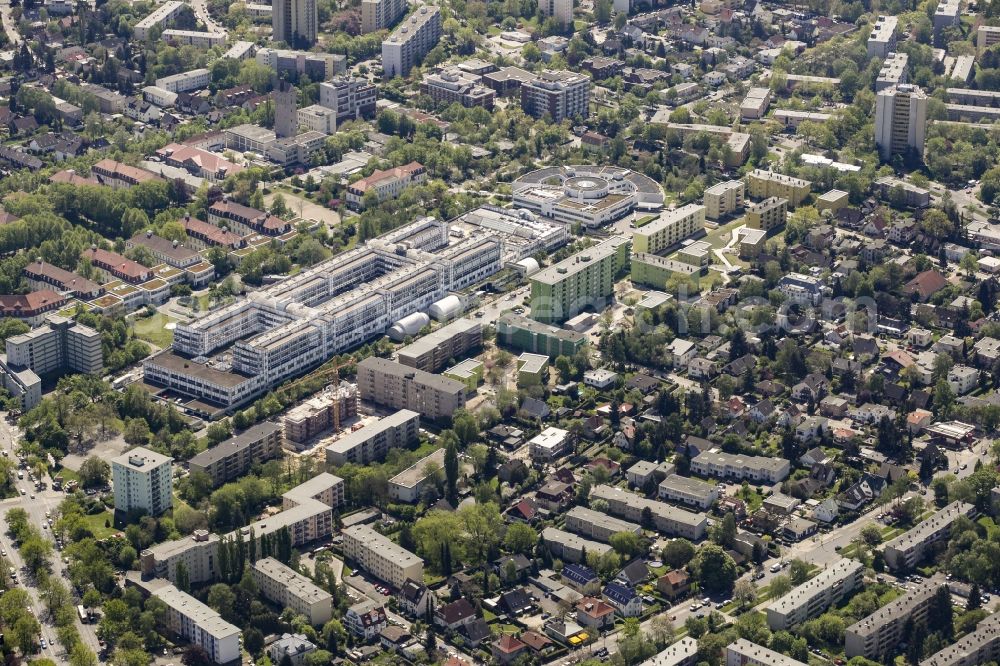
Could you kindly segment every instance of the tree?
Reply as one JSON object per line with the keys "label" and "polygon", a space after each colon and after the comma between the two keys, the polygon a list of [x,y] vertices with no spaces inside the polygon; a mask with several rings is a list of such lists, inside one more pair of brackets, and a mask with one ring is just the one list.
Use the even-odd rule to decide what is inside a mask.
{"label": "tree", "polygon": [[457,443],[453,438],[446,444],[444,463],[447,487],[446,492],[447,499],[453,506],[457,505],[457,488],[459,473],[459,465],[457,449]]}
{"label": "tree", "polygon": [[981,608],[982,604],[981,593],[981,589],[977,583],[973,583],[970,588],[966,609],[968,611],[973,611]]}
{"label": "tree", "polygon": [[639,553],[641,549],[639,536],[633,532],[623,531],[611,535],[609,542],[613,549],[625,559],[630,559]]}
{"label": "tree", "polygon": [[516,522],[508,526],[504,539],[504,545],[510,552],[519,554],[530,555],[536,545],[538,538],[535,529],[524,523]]}
{"label": "tree", "polygon": [[947,586],[941,586],[932,598],[928,608],[927,621],[927,625],[934,628],[936,632],[940,632],[949,642],[954,638],[954,613],[951,601],[951,597]]}
{"label": "tree", "polygon": [[696,549],[690,541],[682,538],[676,538],[671,540],[663,547],[661,555],[664,563],[672,569],[678,569],[684,567],[695,557]]}
{"label": "tree", "polygon": [[769,598],[776,599],[781,597],[788,593],[793,587],[791,580],[787,575],[782,574],[774,577],[768,586],[769,592]]}
{"label": "tree", "polygon": [[706,544],[700,549],[695,557],[690,563],[689,568],[699,583],[702,589],[710,593],[719,592],[728,592],[733,586],[738,574],[736,563],[730,555],[720,546],[716,544]]}
{"label": "tree", "polygon": [[802,560],[798,559],[793,559],[789,566],[789,575],[791,582],[795,585],[799,585],[805,582],[809,577],[810,568],[809,564]]}
{"label": "tree", "polygon": [[206,430],[206,434],[210,447],[216,445],[232,436],[232,430],[230,422],[227,418],[210,424]]}
{"label": "tree", "polygon": [[105,460],[96,456],[89,456],[81,465],[78,473],[80,478],[81,485],[86,488],[100,487],[107,485],[111,475],[111,471],[109,463]]}
{"label": "tree", "polygon": [[186,666],[212,666],[213,661],[209,654],[201,647],[196,645],[191,645],[186,648],[181,658],[181,662]]}
{"label": "tree", "polygon": [[751,580],[741,579],[736,582],[733,589],[733,599],[739,603],[741,608],[745,608],[751,605],[756,601],[757,595],[757,587]]}

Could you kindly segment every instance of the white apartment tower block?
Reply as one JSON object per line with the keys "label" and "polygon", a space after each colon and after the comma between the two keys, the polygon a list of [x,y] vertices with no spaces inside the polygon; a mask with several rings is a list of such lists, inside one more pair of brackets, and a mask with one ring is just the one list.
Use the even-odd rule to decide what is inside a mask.
{"label": "white apartment tower block", "polygon": [[143,447],[138,447],[112,459],[112,471],[116,510],[124,512],[135,510],[143,510],[154,516],[170,509],[172,505],[172,458],[163,455]]}

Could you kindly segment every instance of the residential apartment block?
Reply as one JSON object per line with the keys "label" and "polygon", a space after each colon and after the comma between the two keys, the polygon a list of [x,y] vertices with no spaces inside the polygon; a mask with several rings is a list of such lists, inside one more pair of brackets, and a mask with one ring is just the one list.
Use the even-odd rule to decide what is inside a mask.
{"label": "residential apartment block", "polygon": [[612,294],[616,277],[628,264],[628,252],[629,240],[618,235],[605,240],[539,272],[530,276],[531,298],[531,319],[544,323],[558,323],[576,315],[588,307],[600,311]]}
{"label": "residential apartment block", "polygon": [[186,30],[171,29],[163,30],[162,39],[166,42],[178,46],[191,46],[208,49],[217,46],[224,45],[227,40],[227,32],[213,32]]}
{"label": "residential apartment block", "polygon": [[784,225],[787,220],[788,200],[778,197],[770,197],[760,202],[747,206],[746,221],[748,228],[761,230],[766,232]]}
{"label": "residential apartment block", "polygon": [[867,41],[867,52],[869,57],[885,59],[889,53],[896,51],[898,19],[896,16],[879,16],[874,25]]}
{"label": "residential apartment block", "polygon": [[450,360],[459,360],[482,346],[482,328],[480,322],[465,318],[460,318],[418,339],[414,342],[400,349],[397,353],[398,362],[403,365],[432,373],[439,372],[447,366]]}
{"label": "residential apartment block", "polygon": [[426,170],[424,166],[416,161],[405,165],[386,170],[376,170],[369,176],[356,181],[348,186],[346,199],[349,206],[356,210],[361,210],[365,208],[365,195],[370,192],[374,193],[376,202],[380,202],[397,197],[406,187],[424,182],[426,178]]}
{"label": "residential apartment block", "polygon": [[662,254],[668,249],[688,238],[704,231],[706,212],[706,207],[698,204],[687,204],[676,209],[664,212],[655,220],[637,229],[632,232],[632,250],[636,253]]}
{"label": "residential apartment block", "polygon": [[796,208],[810,193],[812,182],[761,169],[755,169],[746,176],[747,194],[754,199],[764,199],[772,197],[779,197],[788,200],[788,208]]}
{"label": "residential apartment block", "polygon": [[231,230],[242,235],[251,235],[258,234],[272,237],[281,235],[291,230],[291,224],[276,216],[255,209],[224,198],[208,207],[208,222],[220,227],[225,226]]}
{"label": "residential apartment block", "polygon": [[299,444],[303,444],[318,434],[331,428],[335,431],[340,431],[346,422],[358,414],[358,393],[356,385],[346,382],[340,382],[337,386],[328,388],[319,394],[295,406],[286,413],[283,419],[284,430],[286,440]]}
{"label": "residential apartment block", "polygon": [[111,459],[113,485],[116,511],[127,512],[135,510],[142,510],[154,517],[172,508],[172,493],[173,459],[143,447],[137,447],[127,452]]}
{"label": "residential apartment block", "polygon": [[496,94],[494,90],[482,85],[482,77],[464,71],[456,67],[450,67],[441,71],[425,74],[420,86],[421,93],[430,96],[435,102],[451,104],[458,103],[465,107],[481,107],[492,110]]}
{"label": "residential apartment block", "polygon": [[521,105],[525,113],[536,118],[549,117],[554,123],[561,123],[564,119],[589,117],[590,90],[592,83],[589,77],[575,72],[546,70],[535,78],[521,85]]}
{"label": "residential apartment block", "polygon": [[186,641],[203,649],[216,664],[226,664],[240,660],[240,629],[224,620],[218,612],[170,584],[154,589],[152,594],[166,605],[166,624],[169,629]]}
{"label": "residential apartment block", "polygon": [[423,580],[423,560],[367,525],[356,525],[343,529],[343,550],[345,557],[355,562],[362,570],[391,585],[396,589],[401,588],[407,579],[418,581]]}
{"label": "residential apartment block", "polygon": [[622,532],[641,533],[641,528],[638,524],[627,522],[588,508],[580,506],[575,506],[565,515],[565,525],[566,529],[588,538],[607,543],[613,535]]}
{"label": "residential apartment block", "polygon": [[740,637],[726,648],[726,666],[808,666],[802,662]]}
{"label": "residential apartment block", "polygon": [[790,463],[787,459],[758,456],[748,456],[712,451],[706,451],[694,457],[691,462],[691,471],[695,474],[725,479],[746,480],[757,482],[777,483],[784,480],[790,473]]}
{"label": "residential apartment block", "polygon": [[1000,614],[993,613],[979,622],[974,631],[964,636],[954,643],[920,662],[920,666],[980,666],[1000,659]]}
{"label": "residential apartment block", "polygon": [[215,580],[217,575],[218,547],[220,536],[205,530],[197,530],[192,534],[179,540],[167,541],[143,550],[140,555],[140,570],[143,576],[167,579],[176,584],[178,580],[178,570],[182,569],[190,584],[198,584]]}
{"label": "residential apartment block", "polygon": [[768,603],[766,607],[768,625],[772,631],[787,630],[794,626],[819,615],[832,605],[862,585],[864,564],[857,560],[843,558],[830,565],[816,576],[795,588],[782,597]]}
{"label": "residential apartment block", "polygon": [[911,149],[921,156],[923,155],[927,121],[927,111],[928,97],[919,87],[908,84],[899,84],[879,91],[876,98],[875,131],[875,140],[881,159],[888,161],[895,155],[902,155]]}
{"label": "residential apartment block", "polygon": [[429,419],[448,417],[457,409],[465,405],[465,389],[462,383],[452,379],[415,369],[379,357],[368,357],[358,365],[358,383],[361,399],[396,409],[410,409]]}
{"label": "residential apartment block", "polygon": [[641,522],[643,510],[650,509],[656,529],[664,534],[683,537],[696,542],[705,536],[707,528],[707,519],[704,514],[691,512],[629,492],[614,486],[602,484],[593,488],[591,496],[606,501],[610,513],[632,522]]}
{"label": "residential apartment block", "polygon": [[976,514],[975,506],[964,502],[956,501],[941,509],[909,530],[886,543],[883,549],[884,559],[890,570],[897,571],[909,570],[920,562],[923,558],[926,548],[932,544],[949,538],[952,524],[960,516],[970,517]]}
{"label": "residential apartment block", "polygon": [[282,426],[273,422],[262,422],[227,440],[194,456],[189,462],[190,473],[202,472],[211,477],[213,488],[246,475],[255,463],[260,463],[279,456],[282,447],[283,435]]}
{"label": "residential apartment block", "polygon": [[907,83],[908,75],[907,76],[908,55],[905,53],[891,53],[884,61],[876,80],[875,88],[876,92],[901,84]]}
{"label": "residential apartment block", "polygon": [[361,7],[361,31],[363,35],[380,30],[392,28],[401,17],[406,13],[408,6],[406,0],[362,0]]}
{"label": "residential apartment block", "polygon": [[272,0],[272,16],[273,40],[281,41],[294,46],[307,46],[315,43],[317,36],[318,14],[316,0]]}
{"label": "residential apartment block", "polygon": [[904,626],[911,621],[916,625],[924,622],[927,617],[927,611],[931,601],[943,584],[920,585],[847,628],[845,632],[845,653],[848,659],[859,656],[869,659],[878,660],[895,651],[902,639]]}
{"label": "residential apartment block", "polygon": [[981,55],[983,51],[1000,42],[1000,26],[980,25],[977,30],[977,35],[976,39],[977,45],[977,55]]}
{"label": "residential apartment block", "polygon": [[540,0],[538,3],[539,10],[543,16],[553,18],[558,25],[564,28],[572,22],[573,14],[573,0]]}
{"label": "residential apartment block", "polygon": [[745,186],[742,180],[732,180],[718,183],[706,189],[704,195],[705,216],[711,220],[718,220],[726,216],[738,212],[744,205],[744,198]]}
{"label": "residential apartment block", "polygon": [[586,336],[581,333],[541,323],[506,311],[497,321],[497,341],[505,346],[511,347],[516,350],[546,355],[553,359],[561,355],[572,357],[586,343]]}
{"label": "residential apartment block", "polygon": [[188,7],[187,3],[179,0],[168,0],[154,9],[151,13],[137,23],[133,28],[133,35],[137,40],[144,41],[148,40],[154,28],[161,28],[173,20],[184,10]]}
{"label": "residential apartment block", "polygon": [[601,555],[612,550],[610,545],[586,539],[576,534],[551,527],[545,527],[542,531],[541,537],[553,556],[566,562],[575,563],[581,563],[585,554],[594,553]]}
{"label": "residential apartment block", "polygon": [[68,370],[91,375],[100,375],[103,365],[102,345],[100,332],[61,316],[50,314],[45,319],[44,324],[25,333],[6,338],[6,364],[13,367],[29,369],[38,375],[43,375]]}
{"label": "residential apartment block", "polygon": [[332,618],[332,595],[316,585],[308,578],[290,568],[272,557],[267,557],[254,562],[250,572],[262,595],[282,608],[289,608],[297,614],[304,615],[312,626],[322,626]]}
{"label": "residential apartment block", "polygon": [[398,76],[405,77],[440,40],[442,33],[442,21],[439,6],[421,5],[399,25],[392,32],[382,43],[382,64],[385,78],[390,79]]}
{"label": "residential apartment block", "polygon": [[419,414],[415,411],[401,409],[394,414],[383,418],[376,422],[345,434],[325,447],[327,464],[342,465],[349,462],[362,465],[384,460],[390,448],[404,447],[417,440],[419,428]]}
{"label": "residential apartment block", "polygon": [[169,92],[179,93],[208,87],[211,81],[211,74],[209,70],[204,68],[199,68],[157,79],[155,86]]}

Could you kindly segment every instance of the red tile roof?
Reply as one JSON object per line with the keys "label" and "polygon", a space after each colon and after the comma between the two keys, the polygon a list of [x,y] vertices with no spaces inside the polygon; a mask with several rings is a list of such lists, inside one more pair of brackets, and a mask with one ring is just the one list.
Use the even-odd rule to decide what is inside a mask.
{"label": "red tile roof", "polygon": [[148,279],[151,275],[150,269],[136,262],[126,258],[116,253],[99,248],[91,248],[84,251],[80,256],[91,261],[94,265],[121,276],[130,281],[142,281]]}
{"label": "red tile roof", "polygon": [[67,300],[52,290],[41,290],[22,295],[0,295],[0,316],[29,316],[59,307]]}

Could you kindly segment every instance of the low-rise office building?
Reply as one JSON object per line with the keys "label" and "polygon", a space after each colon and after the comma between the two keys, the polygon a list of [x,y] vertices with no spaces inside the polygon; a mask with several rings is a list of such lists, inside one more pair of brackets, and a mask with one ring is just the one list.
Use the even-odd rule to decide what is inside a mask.
{"label": "low-rise office building", "polygon": [[98,297],[104,293],[103,287],[98,283],[39,259],[30,263],[24,268],[23,273],[30,287],[36,290],[45,290],[50,289],[85,300]]}
{"label": "low-rise office building", "polygon": [[332,618],[332,595],[316,585],[308,578],[288,567],[272,557],[268,557],[254,562],[251,571],[252,576],[263,596],[283,608],[288,608],[308,618],[311,625],[322,626]]}
{"label": "low-rise office building", "polygon": [[356,525],[343,529],[343,547],[344,555],[359,565],[361,569],[396,588],[401,588],[407,579],[418,581],[423,580],[423,560],[367,525]]}
{"label": "low-rise office building", "polygon": [[376,170],[369,176],[350,184],[347,189],[347,203],[356,210],[363,210],[366,205],[365,200],[366,194],[373,193],[376,202],[380,202],[398,197],[408,186],[419,184],[426,180],[426,169],[419,162],[412,162],[405,165],[386,170]]}
{"label": "low-rise office building", "polygon": [[938,511],[909,530],[886,543],[883,550],[884,560],[892,571],[909,570],[922,560],[927,547],[934,543],[949,538],[952,524],[961,516],[969,517],[976,514],[975,506],[964,502],[956,501]]}
{"label": "low-rise office building", "polygon": [[768,625],[772,631],[787,630],[794,626],[819,615],[832,605],[862,585],[864,564],[857,560],[844,558],[830,565],[816,576],[795,588],[780,598],[770,602],[766,607]]}
{"label": "low-rise office building", "polygon": [[441,448],[422,458],[392,478],[388,482],[389,498],[399,502],[414,503],[419,500],[425,487],[432,485],[443,477],[443,473],[446,449]]}

